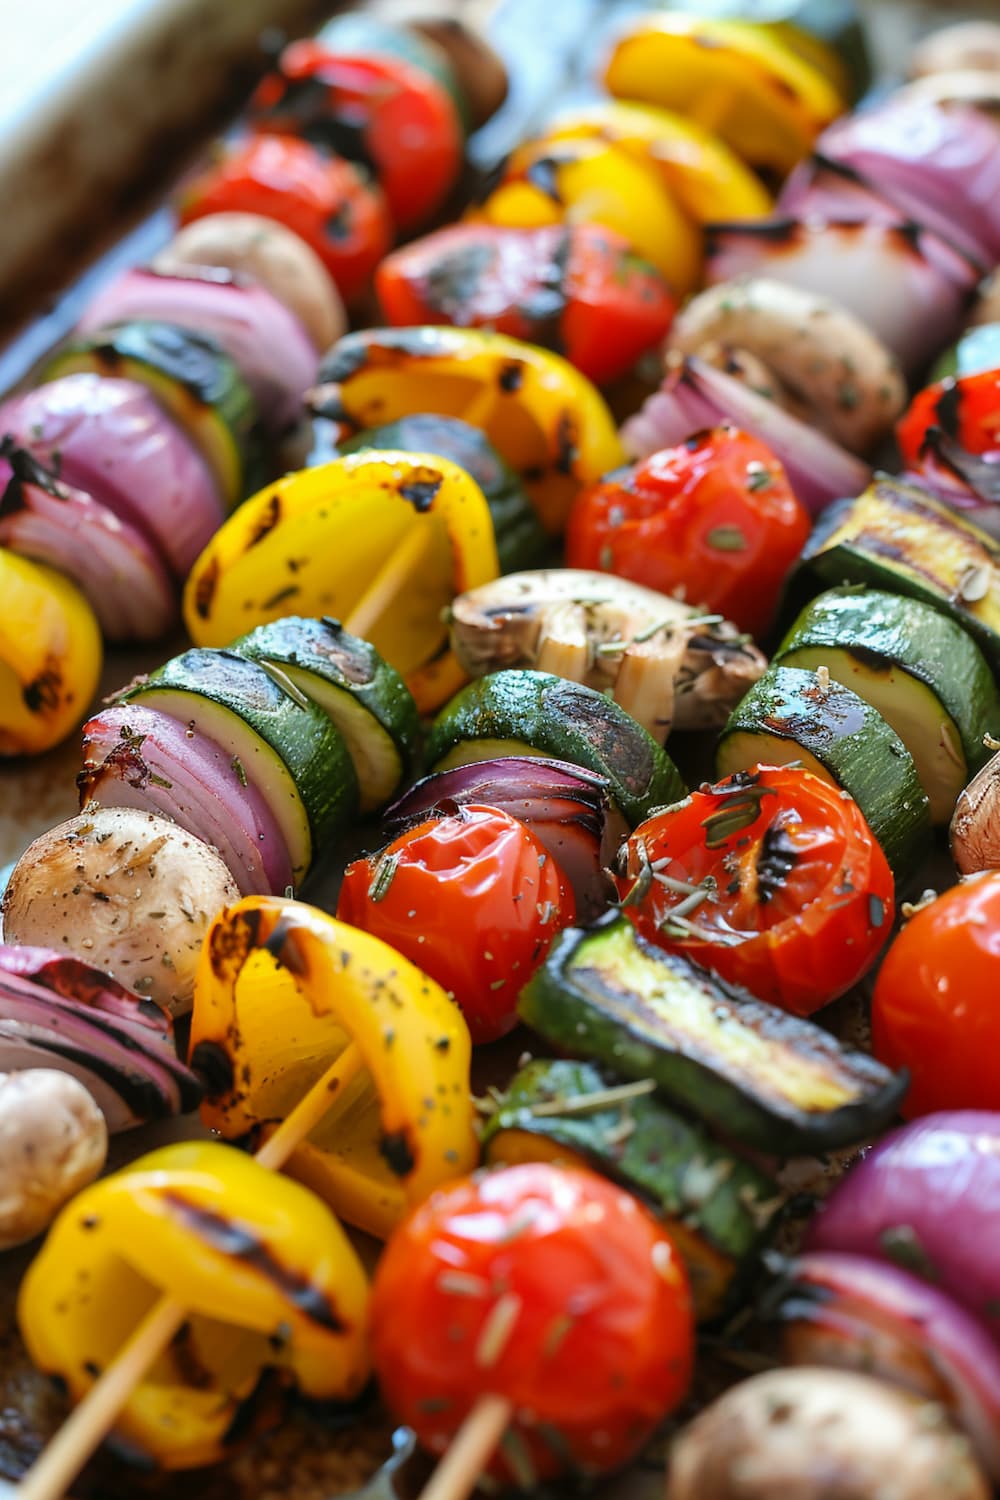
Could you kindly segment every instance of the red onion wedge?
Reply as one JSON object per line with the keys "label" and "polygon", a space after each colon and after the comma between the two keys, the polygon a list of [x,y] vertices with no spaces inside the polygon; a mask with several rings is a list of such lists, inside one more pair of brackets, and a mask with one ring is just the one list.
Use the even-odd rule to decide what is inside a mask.
{"label": "red onion wedge", "polygon": [[28,449],[67,485],[85,491],[124,522],[146,535],[178,578],[183,579],[224,518],[224,508],[214,478],[201,454],[154,400],[147,388],[133,381],[80,373],[63,377],[0,403],[0,436],[10,435],[18,446]]}
{"label": "red onion wedge", "polygon": [[967,1433],[980,1460],[994,1481],[1000,1482],[1000,1351],[980,1323],[948,1296],[908,1272],[862,1256],[835,1252],[812,1252],[783,1265],[777,1314],[783,1326],[782,1354],[793,1365],[821,1365],[867,1372],[941,1403]]}
{"label": "red onion wedge", "polygon": [[[58,993],[19,970],[18,962],[0,962],[0,1071],[19,1071],[41,1065],[70,1073],[88,1088],[104,1114],[110,1132],[188,1112],[196,1107],[202,1093],[196,1077],[164,1042],[162,1027],[144,1020],[148,1003],[135,998],[135,1015],[130,1018],[119,1012],[123,997],[109,980],[109,992],[94,984],[84,964],[79,991],[74,990],[73,976],[67,973],[60,984],[72,994]],[[42,968],[74,961],[43,952]]]}
{"label": "red onion wedge", "polygon": [[789,217],[715,224],[706,227],[706,281],[711,285],[748,275],[765,276],[833,299],[860,319],[890,349],[909,373],[917,372],[959,332],[964,308],[979,282],[979,268],[938,236],[911,223],[823,219],[812,215],[807,218]]}
{"label": "red onion wedge", "polygon": [[292,428],[301,415],[304,394],[316,381],[320,357],[305,330],[293,313],[266,288],[225,268],[176,266],[170,269],[130,268],[103,289],[89,306],[78,326],[81,333],[94,332],[135,319],[163,321],[212,337],[234,361],[252,391],[264,422],[276,432]]}
{"label": "red onion wedge", "polygon": [[5,437],[0,445],[0,545],[50,565],[74,579],[93,607],[104,635],[110,641],[158,640],[175,624],[178,614],[177,590],[146,537],[86,493],[56,480],[27,450],[17,448]]}
{"label": "red onion wedge", "polygon": [[290,858],[278,825],[263,794],[212,739],[188,728],[160,711],[120,705],[102,710],[84,726],[84,767],[77,777],[82,808],[92,803],[137,808],[165,815],[191,834],[216,848],[243,894],[282,894],[294,883]]}
{"label": "red onion wedge", "polygon": [[997,1247],[1000,1222],[1000,1112],[958,1111],[926,1115],[883,1138],[846,1176],[820,1210],[808,1233],[809,1249],[845,1251],[889,1261],[927,1279],[958,1301],[1000,1338],[1000,1254]]}
{"label": "red onion wedge", "polygon": [[87,1005],[111,1018],[124,1029],[132,1029],[143,1043],[159,1040],[173,1052],[174,1046],[174,1030],[170,1014],[154,1000],[134,993],[111,976],[79,959],[58,950],[33,946],[0,943],[0,973],[27,980],[63,999]]}
{"label": "red onion wedge", "polygon": [[969,108],[893,101],[856,113],[833,124],[820,136],[817,149],[822,156],[850,168],[905,217],[939,234],[988,270],[1000,259],[1000,126],[979,111]]}
{"label": "red onion wedge", "polygon": [[815,217],[823,220],[894,224],[900,221],[901,213],[858,172],[844,164],[816,152],[799,163],[785,182],[775,205],[777,214],[800,218]]}
{"label": "red onion wedge", "polygon": [[396,838],[407,827],[436,815],[446,815],[459,806],[471,803],[497,807],[526,824],[558,863],[572,884],[580,922],[587,922],[605,911],[613,892],[604,872],[629,831],[623,819],[610,808],[609,785],[604,777],[558,760],[511,756],[471,764],[428,776],[419,781],[386,811],[384,825],[388,839]]}
{"label": "red onion wedge", "polygon": [[835,499],[859,495],[871,480],[871,467],[746,385],[694,356],[688,356],[667,373],[662,385],[624,425],[620,434],[630,459],[642,459],[661,449],[678,445],[695,432],[723,424],[733,424],[763,440],[783,463],[796,495],[814,515]]}

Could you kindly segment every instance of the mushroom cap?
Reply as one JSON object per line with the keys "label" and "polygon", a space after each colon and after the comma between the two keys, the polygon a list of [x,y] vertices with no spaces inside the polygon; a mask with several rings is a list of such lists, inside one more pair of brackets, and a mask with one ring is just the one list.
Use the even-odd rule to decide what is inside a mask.
{"label": "mushroom cap", "polygon": [[106,1159],[108,1139],[104,1117],[87,1089],[71,1074],[54,1069],[42,1068],[0,1075],[0,1251],[38,1235],[50,1222],[59,1208],[100,1173]]}
{"label": "mushroom cap", "polygon": [[1000,71],[1000,23],[987,20],[968,20],[937,29],[920,40],[914,48],[909,61],[909,75],[913,78],[924,77],[935,73],[969,70]]}

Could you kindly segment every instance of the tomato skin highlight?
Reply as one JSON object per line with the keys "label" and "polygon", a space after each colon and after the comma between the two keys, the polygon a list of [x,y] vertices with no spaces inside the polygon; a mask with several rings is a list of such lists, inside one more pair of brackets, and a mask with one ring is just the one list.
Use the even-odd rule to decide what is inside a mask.
{"label": "tomato skin highlight", "polygon": [[[680,952],[761,999],[806,1017],[848,990],[871,966],[890,932],[894,914],[894,882],[887,861],[854,800],[802,769],[760,767],[694,793],[680,805],[652,817],[636,829],[623,849],[623,867],[614,879],[627,916],[648,940],[669,951]],[[665,926],[672,911],[690,898],[685,890],[669,889],[663,879],[694,887],[714,879],[705,896],[681,918],[694,928]]]}
{"label": "tomato skin highlight", "polygon": [[732,426],[720,426],[695,435],[678,447],[666,449],[587,488],[577,496],[570,515],[566,540],[567,566],[606,571],[719,612],[756,637],[766,632],[773,618],[781,585],[811,532],[809,513],[793,493],[781,463],[762,442]]}
{"label": "tomato skin highlight", "polygon": [[293,137],[260,134],[237,143],[188,187],[180,204],[180,224],[219,212],[246,212],[277,220],[304,239],[322,260],[346,301],[356,300],[364,292],[377,263],[389,249],[393,238],[390,216],[381,190],[350,162],[325,155],[307,142]]}
{"label": "tomato skin highlight", "polygon": [[457,108],[440,82],[400,57],[335,51],[318,39],[302,39],[285,48],[277,70],[261,81],[251,103],[253,129],[301,138],[368,168],[379,182],[400,231],[412,230],[439,208],[459,176],[463,152],[463,131]]}
{"label": "tomato skin highlight", "polygon": [[[634,1197],[593,1172],[533,1163],[476,1175],[436,1193],[393,1234],[375,1272],[371,1310],[374,1361],[383,1395],[396,1416],[414,1428],[424,1448],[442,1453],[479,1396],[490,1391],[508,1397],[515,1406],[514,1434],[538,1478],[554,1477],[575,1467],[598,1473],[616,1469],[637,1451],[688,1389],[693,1355],[692,1313],[686,1273],[666,1232]],[[491,1341],[488,1325],[501,1301],[511,1316],[506,1332]],[[522,1478],[507,1465],[502,1444],[491,1470],[502,1479]]]}
{"label": "tomato skin highlight", "polygon": [[517,1023],[516,1007],[519,990],[542,961],[554,935],[575,920],[575,901],[570,882],[533,833],[508,813],[472,803],[442,818],[433,818],[404,833],[378,855],[353,862],[346,871],[338,906],[338,917],[390,943],[452,994],[468,1022],[474,1044],[492,1041],[509,1032]]}
{"label": "tomato skin highlight", "polygon": [[874,987],[872,1008],[873,1052],[881,1062],[910,1070],[911,1084],[900,1111],[908,1119],[939,1111],[959,1109],[1000,1110],[1000,870],[969,878],[943,894],[907,921],[889,949]]}

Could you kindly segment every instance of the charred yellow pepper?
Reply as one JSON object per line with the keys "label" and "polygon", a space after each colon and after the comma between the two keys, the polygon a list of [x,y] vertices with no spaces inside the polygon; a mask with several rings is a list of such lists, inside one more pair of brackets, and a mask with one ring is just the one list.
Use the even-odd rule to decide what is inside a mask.
{"label": "charred yellow pepper", "polygon": [[845,102],[824,73],[765,27],[744,22],[705,19],[682,13],[653,12],[636,18],[615,46],[606,70],[605,83],[614,96],[678,111],[719,136],[752,166],[785,175],[810,149],[816,137],[843,109]]}
{"label": "charred yellow pepper", "polygon": [[353,432],[420,412],[456,416],[480,428],[520,477],[544,526],[551,533],[560,533],[577,490],[625,461],[611,412],[592,383],[563,358],[502,334],[450,327],[431,326],[360,330],[338,341],[323,362],[322,383],[313,394],[314,413],[336,420]]}
{"label": "charred yellow pepper", "polygon": [[79,1401],[164,1293],[184,1304],[191,1314],[172,1343],[132,1392],[115,1431],[126,1447],[166,1468],[193,1468],[222,1458],[237,1426],[244,1432],[278,1417],[274,1399],[281,1384],[293,1384],[310,1398],[348,1400],[359,1394],[369,1376],[366,1331],[368,1286],[357,1254],[329,1209],[301,1185],[276,1175],[229,1146],[191,1141],[155,1151],[84,1191],[63,1210],[21,1285],[17,1317],[29,1354],[40,1370],[61,1378]]}
{"label": "charred yellow pepper", "polygon": [[621,233],[634,250],[662,273],[676,296],[682,299],[700,284],[703,245],[697,227],[668,192],[650,163],[635,153],[592,137],[528,142],[514,151],[508,160],[502,180],[469,217],[503,227],[536,227],[555,223],[598,224]]}
{"label": "charred yellow pepper", "polygon": [[97,620],[89,603],[73,583],[49,567],[0,548],[0,755],[36,754],[61,742],[81,720],[96,692],[102,664],[102,640]]}
{"label": "charred yellow pepper", "polygon": [[605,141],[641,160],[655,172],[662,185],[689,218],[698,223],[765,216],[772,208],[772,199],[762,183],[734,151],[696,121],[669,110],[646,105],[615,101],[586,106],[559,117],[546,131],[543,140],[551,146],[578,139]]}
{"label": "charred yellow pepper", "polygon": [[287,1170],[311,1186],[347,1221],[384,1238],[407,1210],[442,1183],[470,1170],[478,1160],[469,1078],[471,1042],[464,1018],[442,988],[382,941],[298,902],[251,896],[220,913],[207,934],[195,988],[190,1060],[207,1082],[204,1123],[232,1140],[254,1130],[265,1139],[337,1057],[352,1044],[364,1065],[332,1100],[328,1115],[290,1157]]}
{"label": "charred yellow pepper", "polygon": [[477,484],[457,465],[435,455],[382,450],[355,454],[283,478],[245,502],[210,541],[191,572],[185,589],[184,612],[189,632],[199,646],[223,646],[255,626],[292,614],[337,616],[353,633],[364,636],[404,677],[422,713],[432,712],[467,680],[449,648],[443,612],[458,592],[498,577],[499,566],[489,506]]}

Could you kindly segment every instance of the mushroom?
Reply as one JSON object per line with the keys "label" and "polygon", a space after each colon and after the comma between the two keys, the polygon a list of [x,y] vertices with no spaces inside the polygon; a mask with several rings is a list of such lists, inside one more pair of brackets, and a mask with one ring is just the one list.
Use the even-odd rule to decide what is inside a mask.
{"label": "mushroom", "polygon": [[46,1228],[62,1205],[97,1177],[106,1159],[108,1137],[104,1117],[88,1091],[78,1080],[65,1072],[41,1068],[0,1075],[0,1251],[34,1237]]}
{"label": "mushroom", "polygon": [[733,624],[631,581],[593,570],[559,569],[509,574],[456,597],[450,612],[452,646],[463,668],[473,677],[509,668],[534,668],[606,691],[661,743],[673,727],[685,729],[721,727],[735,704],[766,669],[766,658]]}
{"label": "mushroom", "polygon": [[941,105],[964,105],[994,116],[1000,115],[1000,69],[962,68],[943,72],[937,72],[921,77],[906,85],[894,93],[893,102],[906,104],[917,103]]}
{"label": "mushroom", "polygon": [[668,1472],[666,1500],[848,1500],[989,1500],[992,1491],[972,1456],[968,1440],[953,1429],[942,1407],[862,1374],[807,1366],[766,1372],[735,1386],[701,1413],[674,1444]]}
{"label": "mushroom", "polygon": [[752,276],[718,284],[695,296],[674,320],[667,350],[719,360],[719,354],[748,354],[767,369],[776,402],[806,420],[854,453],[864,454],[886,435],[906,405],[906,385],[895,358],[857,317],[829,298],[776,280]]}
{"label": "mushroom", "polygon": [[342,301],[333,280],[313,250],[297,235],[275,220],[247,213],[223,212],[200,218],[181,229],[153,262],[154,268],[167,273],[191,266],[220,267],[248,277],[262,285],[300,320],[314,347],[323,352],[346,332],[347,320]]}
{"label": "mushroom", "polygon": [[221,907],[239,899],[239,888],[216,851],[165,818],[136,809],[97,806],[49,830],[30,845],[13,870],[2,902],[5,941],[63,950],[114,976],[133,991],[156,1001],[176,1016],[191,1009],[195,972],[205,931]]}
{"label": "mushroom", "polygon": [[949,835],[952,856],[960,873],[964,876],[1000,867],[1000,753],[996,753],[974,777],[959,796],[951,821]]}
{"label": "mushroom", "polygon": [[910,57],[909,74],[914,79],[940,73],[950,73],[957,70],[1000,71],[1000,23],[984,20],[970,20],[950,25],[932,32],[917,43]]}

